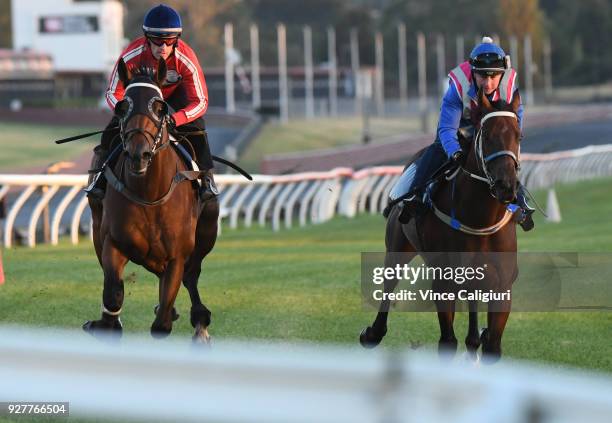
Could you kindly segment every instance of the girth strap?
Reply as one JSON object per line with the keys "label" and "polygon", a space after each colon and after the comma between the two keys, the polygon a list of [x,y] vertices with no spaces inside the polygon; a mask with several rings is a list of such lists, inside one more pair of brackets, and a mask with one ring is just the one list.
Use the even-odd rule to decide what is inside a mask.
{"label": "girth strap", "polygon": [[178,171],[172,179],[171,185],[166,193],[160,198],[154,201],[150,201],[142,199],[131,191],[116,177],[111,168],[108,165],[105,169],[104,174],[109,184],[118,192],[134,203],[145,206],[157,206],[166,203],[172,194],[178,184],[184,181],[195,181],[204,173],[199,171]]}
{"label": "girth strap", "polygon": [[512,218],[514,214],[519,208],[516,204],[509,204],[502,219],[493,225],[483,228],[473,228],[463,224],[439,210],[432,200],[432,208],[436,216],[443,222],[452,228],[471,235],[484,236],[492,235],[502,229]]}

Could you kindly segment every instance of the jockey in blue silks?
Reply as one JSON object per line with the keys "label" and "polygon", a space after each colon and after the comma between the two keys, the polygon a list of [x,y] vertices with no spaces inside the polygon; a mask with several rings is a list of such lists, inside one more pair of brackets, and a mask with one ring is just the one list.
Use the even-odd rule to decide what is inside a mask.
{"label": "jockey in blue silks", "polygon": [[[502,48],[497,45],[489,37],[485,37],[471,52],[469,61],[460,64],[449,73],[449,85],[442,101],[436,139],[414,163],[406,169],[389,194],[392,201],[405,197],[404,202],[414,202],[417,210],[425,208],[422,203],[425,186],[435,172],[449,160],[459,163],[463,160],[464,154],[458,141],[458,130],[473,129],[476,123],[471,121],[470,110],[477,105],[477,95],[480,87],[491,101],[503,101],[510,103],[517,88],[516,80],[517,72],[510,67],[509,60]],[[534,210],[527,202],[527,196],[521,184],[516,195],[518,204],[523,210],[524,217],[520,223],[526,232],[534,227],[532,216]],[[404,207],[399,219],[405,224],[410,218],[408,207]],[[521,103],[517,113],[519,126],[522,131],[523,107]]]}

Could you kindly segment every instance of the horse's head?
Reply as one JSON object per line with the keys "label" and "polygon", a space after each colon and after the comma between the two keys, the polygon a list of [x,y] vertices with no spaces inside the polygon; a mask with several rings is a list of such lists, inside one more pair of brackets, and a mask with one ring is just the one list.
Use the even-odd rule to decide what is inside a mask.
{"label": "horse's head", "polygon": [[516,196],[518,186],[519,154],[520,131],[517,114],[520,104],[520,97],[517,91],[510,104],[500,101],[491,103],[483,92],[483,90],[479,90],[478,97],[479,105],[472,116],[474,122],[479,122],[480,126],[473,144],[473,149],[476,165],[488,181],[492,195],[503,203],[511,202]]}
{"label": "horse's head", "polygon": [[167,120],[169,116],[167,103],[163,99],[162,93],[159,87],[165,78],[167,70],[165,60],[159,59],[157,69],[149,68],[129,69],[121,58],[117,67],[118,76],[125,88],[125,98],[115,105],[115,114],[120,118],[121,126],[121,136],[124,150],[128,158],[128,169],[132,174],[139,175],[144,174],[157,151],[168,145],[168,132],[166,128]]}

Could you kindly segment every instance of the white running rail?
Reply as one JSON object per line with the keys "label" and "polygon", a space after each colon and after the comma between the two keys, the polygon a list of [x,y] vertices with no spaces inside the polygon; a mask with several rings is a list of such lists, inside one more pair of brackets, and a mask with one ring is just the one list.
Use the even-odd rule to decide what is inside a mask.
{"label": "white running rail", "polygon": [[612,414],[612,380],[610,376],[542,367],[506,360],[493,366],[474,367],[461,362],[446,364],[433,354],[424,352],[377,351],[314,345],[238,343],[218,338],[213,348],[193,348],[187,337],[179,342],[179,337],[162,342],[127,332],[120,343],[103,343],[85,334],[52,329],[0,328],[0,401],[56,401],[69,402],[70,417],[124,421],[309,422],[386,422],[390,423],[451,421],[459,423],[476,422],[609,422]]}
{"label": "white running rail", "polygon": [[[274,231],[292,227],[295,218],[302,227],[309,222],[313,224],[325,222],[338,214],[352,218],[359,213],[380,213],[386,205],[389,192],[403,170],[402,166],[381,166],[354,171],[349,168],[338,168],[325,172],[310,172],[286,175],[255,175],[253,181],[249,181],[238,175],[215,175],[221,192],[220,203],[223,217],[228,217],[228,226],[234,230],[242,222],[245,227],[250,227],[255,220],[261,227],[270,224]],[[29,247],[36,246],[36,232],[41,223],[41,215],[47,206],[52,210],[50,222],[50,239],[52,246],[58,243],[62,219],[71,209],[69,231],[72,244],[78,243],[80,227],[85,219],[83,215],[88,208],[86,198],[82,192],[88,179],[86,175],[0,175],[0,201],[11,195],[8,212],[2,228],[4,245],[10,247],[14,240],[15,229],[18,225],[27,233],[26,242]],[[546,154],[522,153],[521,158],[521,178],[529,189],[549,188],[559,183],[573,182],[612,175],[612,144]],[[89,228],[89,222],[85,222],[85,227]]]}

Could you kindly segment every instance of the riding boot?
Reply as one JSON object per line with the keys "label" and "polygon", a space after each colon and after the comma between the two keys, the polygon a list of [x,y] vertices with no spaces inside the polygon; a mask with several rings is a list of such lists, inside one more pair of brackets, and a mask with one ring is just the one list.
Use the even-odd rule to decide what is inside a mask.
{"label": "riding boot", "polygon": [[532,216],[536,208],[531,207],[528,203],[528,196],[526,191],[523,185],[520,182],[517,193],[517,202],[522,210],[522,214],[518,222],[525,232],[532,230],[534,227],[534,222]]}
{"label": "riding boot", "polygon": [[113,116],[105,129],[105,131],[102,135],[100,144],[94,148],[94,154],[91,165],[89,183],[88,187],[85,190],[88,197],[100,200],[104,199],[107,182],[103,172],[103,165],[109,158],[110,153],[116,145],[119,134],[119,117]]}
{"label": "riding boot", "polygon": [[419,217],[423,215],[427,212],[428,208],[423,199],[423,193],[419,190],[417,190],[409,197],[405,199],[401,202],[401,210],[398,219],[403,225],[409,223],[410,219]]}
{"label": "riding boot", "polygon": [[[442,147],[440,142],[437,140],[424,151],[423,155],[416,160],[404,173],[411,178],[409,183],[404,183],[404,195],[411,194],[401,202],[401,211],[398,220],[404,224],[408,223],[412,217],[417,217],[427,213],[428,207],[423,200],[427,183],[435,172],[438,169],[444,164],[447,157]],[[392,198],[395,187],[391,192]],[[401,194],[394,197],[399,198]],[[411,170],[412,175],[408,174]]]}
{"label": "riding boot", "polygon": [[92,160],[90,172],[89,185],[86,191],[88,197],[100,200],[104,199],[107,182],[102,170],[104,164],[108,158],[109,154],[109,150],[105,149],[102,145],[99,145],[94,148],[94,155]]}
{"label": "riding boot", "polygon": [[204,172],[200,178],[202,181],[199,191],[199,197],[202,202],[208,201],[216,197],[219,193],[219,192],[215,183],[213,173],[213,164],[206,132],[203,137],[200,137],[192,143],[196,156],[196,162],[201,171]]}

